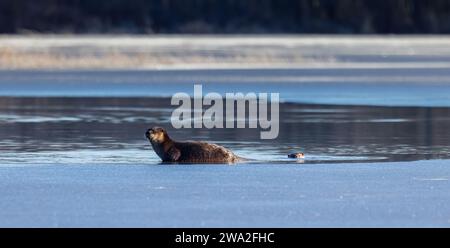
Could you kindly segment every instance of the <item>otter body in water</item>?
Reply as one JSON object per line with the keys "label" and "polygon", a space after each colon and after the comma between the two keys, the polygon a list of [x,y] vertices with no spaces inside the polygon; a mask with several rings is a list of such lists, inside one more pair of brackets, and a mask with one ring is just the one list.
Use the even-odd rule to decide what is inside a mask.
{"label": "otter body in water", "polygon": [[193,163],[234,163],[243,160],[235,155],[229,150],[219,145],[202,142],[189,141],[185,142],[180,142],[172,140],[168,135],[165,129],[158,127],[154,127],[146,131],[146,136],[150,142],[154,150],[163,162]]}

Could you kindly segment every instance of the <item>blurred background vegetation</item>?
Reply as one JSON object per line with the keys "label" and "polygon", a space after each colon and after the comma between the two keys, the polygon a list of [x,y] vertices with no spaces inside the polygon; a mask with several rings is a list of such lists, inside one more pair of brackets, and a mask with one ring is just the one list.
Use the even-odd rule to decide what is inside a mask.
{"label": "blurred background vegetation", "polygon": [[252,34],[265,33],[330,33],[347,34],[396,33],[400,34],[431,33],[450,33],[450,1],[446,0],[294,0],[134,0],[115,0],[103,1],[81,0],[42,0],[36,1],[28,0],[0,0],[0,33],[20,34],[29,33],[130,33],[134,34],[171,33],[199,33],[232,34],[248,33]]}

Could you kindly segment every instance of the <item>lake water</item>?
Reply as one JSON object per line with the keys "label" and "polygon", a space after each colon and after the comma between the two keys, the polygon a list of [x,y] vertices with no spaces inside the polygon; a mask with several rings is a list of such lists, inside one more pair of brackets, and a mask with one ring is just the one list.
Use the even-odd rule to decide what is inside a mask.
{"label": "lake water", "polygon": [[[276,140],[260,140],[260,129],[175,129],[171,127],[170,118],[174,107],[170,105],[170,98],[138,97],[69,98],[53,97],[1,97],[0,102],[0,133],[1,151],[0,164],[17,163],[25,164],[48,163],[72,164],[97,163],[156,164],[160,161],[143,135],[150,126],[158,125],[166,127],[173,138],[180,140],[204,140],[220,144],[231,149],[238,155],[258,160],[265,163],[308,163],[382,161],[402,161],[450,158],[450,109],[439,107],[386,107],[284,103],[280,104],[280,133]],[[305,152],[307,158],[300,160],[287,159],[287,154],[298,151]]]}

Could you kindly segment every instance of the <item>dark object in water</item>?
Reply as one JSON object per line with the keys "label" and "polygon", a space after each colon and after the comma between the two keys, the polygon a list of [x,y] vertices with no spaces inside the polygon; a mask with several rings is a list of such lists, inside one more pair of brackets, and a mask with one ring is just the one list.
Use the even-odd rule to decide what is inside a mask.
{"label": "dark object in water", "polygon": [[293,154],[289,154],[288,157],[289,158],[303,158],[305,157],[304,153],[291,153]]}

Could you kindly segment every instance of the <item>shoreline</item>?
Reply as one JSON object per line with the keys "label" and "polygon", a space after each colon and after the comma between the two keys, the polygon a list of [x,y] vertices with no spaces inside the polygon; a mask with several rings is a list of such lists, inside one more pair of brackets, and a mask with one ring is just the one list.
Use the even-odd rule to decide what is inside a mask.
{"label": "shoreline", "polygon": [[94,69],[103,70],[114,69],[149,70],[234,68],[391,68],[450,68],[450,36],[402,36],[396,35],[376,36],[352,36],[326,35],[322,36],[282,35],[234,35],[230,36],[224,35],[173,35],[137,36],[65,35],[0,35],[0,70],[37,69],[51,70],[84,69]]}

